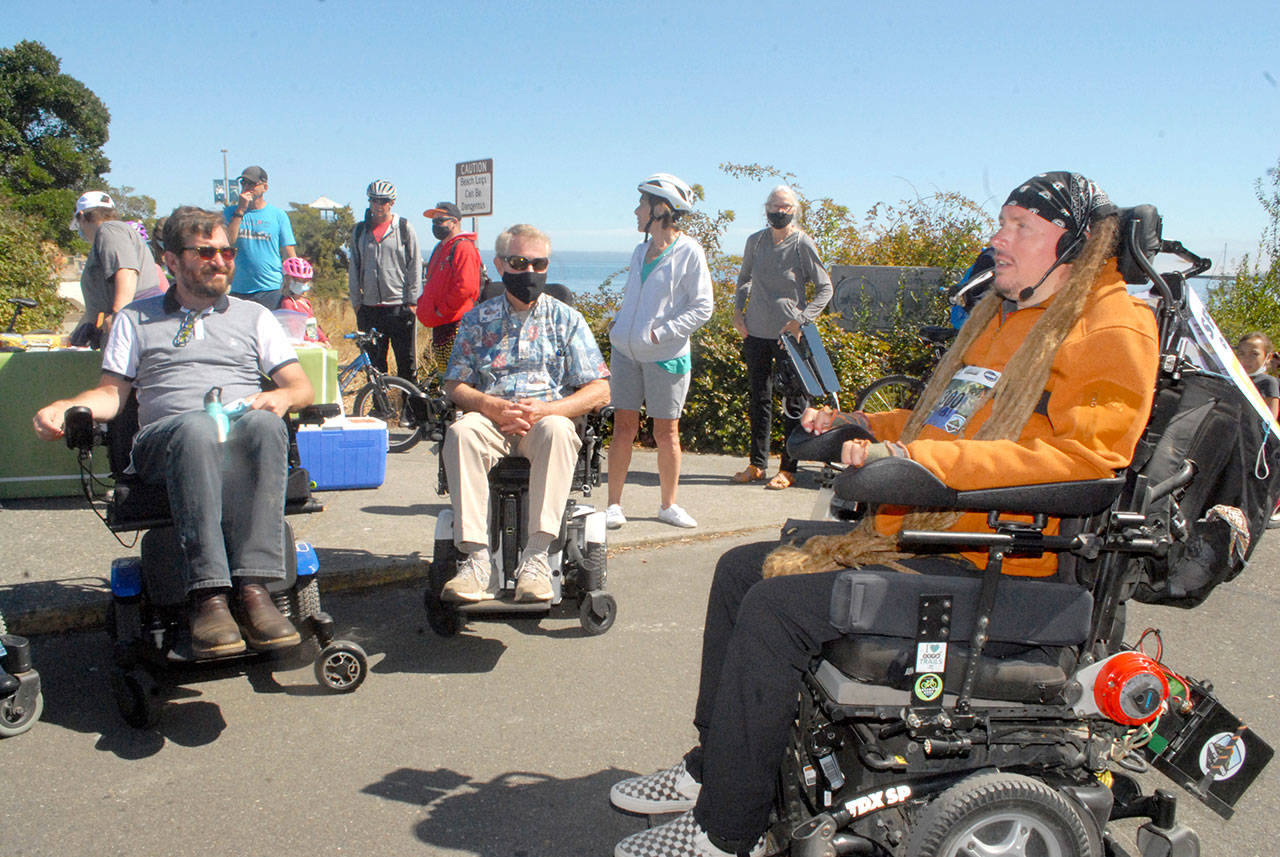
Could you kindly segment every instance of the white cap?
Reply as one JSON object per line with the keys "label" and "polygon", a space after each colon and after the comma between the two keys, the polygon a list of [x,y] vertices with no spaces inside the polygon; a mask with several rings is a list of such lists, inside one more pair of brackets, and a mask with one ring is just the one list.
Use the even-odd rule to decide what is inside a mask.
{"label": "white cap", "polygon": [[80,196],[76,202],[75,213],[78,214],[88,209],[97,208],[115,208],[113,200],[104,191],[88,191]]}

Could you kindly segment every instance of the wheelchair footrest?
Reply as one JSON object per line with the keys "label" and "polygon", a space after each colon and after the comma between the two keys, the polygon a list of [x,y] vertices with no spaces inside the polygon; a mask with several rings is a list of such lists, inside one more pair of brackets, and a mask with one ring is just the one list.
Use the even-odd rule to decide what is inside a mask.
{"label": "wheelchair footrest", "polygon": [[509,614],[544,614],[549,612],[553,606],[551,602],[518,602],[511,600],[501,598],[492,600],[477,602],[457,603],[453,605],[459,613],[472,614],[498,613]]}

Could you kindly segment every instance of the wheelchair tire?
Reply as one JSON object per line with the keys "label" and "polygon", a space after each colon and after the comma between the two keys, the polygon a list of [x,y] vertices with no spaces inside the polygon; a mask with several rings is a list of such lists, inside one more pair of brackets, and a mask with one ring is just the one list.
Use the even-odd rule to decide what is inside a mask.
{"label": "wheelchair tire", "polygon": [[617,604],[612,594],[597,592],[584,594],[579,606],[579,618],[581,626],[588,635],[595,636],[602,635],[612,627],[617,615]]}
{"label": "wheelchair tire", "polygon": [[969,777],[946,790],[917,816],[907,843],[906,857],[958,857],[978,853],[992,857],[1010,857],[1029,854],[1058,855],[1062,857],[1098,857],[1102,854],[1100,836],[1092,822],[1087,822],[1059,791],[1040,781],[1021,775],[996,773]]}
{"label": "wheelchair tire", "polygon": [[358,689],[367,676],[368,670],[367,655],[358,644],[348,641],[334,641],[323,649],[315,662],[315,674],[318,682],[321,686],[338,693],[350,693]]}
{"label": "wheelchair tire", "polygon": [[137,729],[153,729],[158,722],[160,711],[159,701],[157,697],[158,684],[152,675],[144,669],[136,668],[131,670],[114,673],[113,678],[113,689],[118,709],[126,724]]}
{"label": "wheelchair tire", "polygon": [[[353,406],[353,416],[372,416],[386,421],[388,432],[388,450],[393,453],[404,452],[416,445],[425,435],[423,427],[414,421],[408,401],[411,396],[423,396],[422,392],[417,386],[395,375],[386,375],[377,382],[369,382],[357,392]],[[411,425],[400,425],[407,420]]]}
{"label": "wheelchair tire", "polygon": [[0,700],[0,738],[14,737],[30,730],[42,715],[44,705],[43,692],[36,692],[34,704],[29,708],[19,708],[15,705],[16,695]]}
{"label": "wheelchair tire", "polygon": [[906,375],[889,375],[876,380],[859,392],[854,402],[854,410],[875,413],[899,409],[913,409],[924,388],[924,382],[918,378]]}

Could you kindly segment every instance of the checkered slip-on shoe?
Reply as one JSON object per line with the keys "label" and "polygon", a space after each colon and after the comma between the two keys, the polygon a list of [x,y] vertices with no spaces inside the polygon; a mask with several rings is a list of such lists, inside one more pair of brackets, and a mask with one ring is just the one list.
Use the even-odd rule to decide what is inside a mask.
{"label": "checkered slip-on shoe", "polygon": [[[726,852],[711,843],[706,833],[694,819],[691,811],[663,825],[646,830],[626,838],[615,847],[614,857],[736,857],[730,852]],[[766,852],[763,835],[747,853],[751,857],[763,857]]]}
{"label": "checkered slip-on shoe", "polygon": [[614,806],[625,811],[643,814],[657,814],[690,811],[696,802],[701,786],[688,774],[683,758],[679,763],[668,769],[648,775],[629,778],[617,783],[611,788],[610,799]]}

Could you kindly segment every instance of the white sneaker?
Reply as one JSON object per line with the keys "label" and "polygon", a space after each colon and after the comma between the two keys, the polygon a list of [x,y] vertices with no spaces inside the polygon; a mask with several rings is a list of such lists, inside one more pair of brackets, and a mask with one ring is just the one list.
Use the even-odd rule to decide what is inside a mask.
{"label": "white sneaker", "polygon": [[618,529],[628,522],[623,512],[622,507],[618,504],[612,504],[607,506],[605,513],[605,520],[607,529]]}
{"label": "white sneaker", "polygon": [[523,561],[516,571],[517,583],[515,590],[515,601],[520,602],[549,602],[554,596],[548,557],[545,552],[530,553]]}
{"label": "white sneaker", "polygon": [[[707,834],[693,818],[693,813],[689,811],[668,823],[639,832],[622,840],[615,848],[614,857],[735,857],[732,853],[723,850],[711,843]],[[747,852],[752,857],[762,857],[766,852],[765,838],[763,834]]]}
{"label": "white sneaker", "polygon": [[475,602],[495,599],[494,594],[488,590],[490,578],[490,569],[486,550],[484,559],[478,556],[479,552],[466,554],[458,562],[456,575],[443,585],[440,597],[442,601],[460,602],[458,601]]}
{"label": "white sneaker", "polygon": [[673,504],[659,510],[658,517],[659,521],[674,526],[684,528],[695,528],[697,524],[696,520],[689,515],[685,510],[677,504]]}
{"label": "white sneaker", "polygon": [[643,814],[657,814],[689,811],[695,805],[701,786],[687,771],[684,759],[670,768],[652,774],[628,778],[613,785],[610,794],[610,801],[616,807],[625,811]]}

